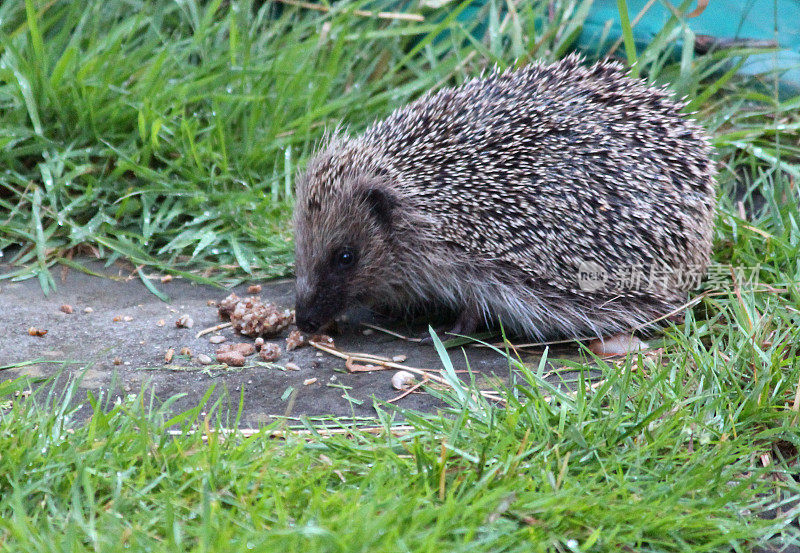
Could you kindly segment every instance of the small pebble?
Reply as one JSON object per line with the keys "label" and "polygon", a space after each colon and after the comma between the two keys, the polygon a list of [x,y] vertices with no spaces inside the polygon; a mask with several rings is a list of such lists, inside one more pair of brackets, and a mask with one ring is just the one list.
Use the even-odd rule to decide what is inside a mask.
{"label": "small pebble", "polygon": [[164,358],[166,363],[170,363],[172,361],[174,354],[174,350],[173,348],[169,348],[166,352]]}
{"label": "small pebble", "polygon": [[362,334],[366,336],[370,335],[374,333],[374,330],[369,328],[362,330]]}
{"label": "small pebble", "polygon": [[299,366],[295,363],[291,362],[285,364],[285,368],[288,370],[297,371],[301,370]]}
{"label": "small pebble", "polygon": [[409,372],[405,371],[398,371],[392,376],[391,381],[393,388],[400,390],[405,390],[414,384],[414,375]]}
{"label": "small pebble", "polygon": [[67,304],[63,304],[60,308],[60,311],[66,314],[71,314],[73,313],[73,309],[71,305]]}
{"label": "small pebble", "polygon": [[306,386],[316,383],[318,379],[315,377],[311,378],[309,378],[304,380],[303,385]]}
{"label": "small pebble", "polygon": [[257,349],[261,349],[264,346],[265,342],[264,338],[260,337],[257,337],[254,342],[254,346],[255,345]]}
{"label": "small pebble", "polygon": [[212,363],[212,361],[211,357],[205,354],[200,354],[197,356],[197,360],[200,364],[204,365],[208,365]]}
{"label": "small pebble", "polygon": [[219,344],[226,341],[227,337],[220,335],[214,335],[209,338],[209,342],[213,344]]}
{"label": "small pebble", "polygon": [[254,294],[258,294],[262,291],[262,287],[260,284],[257,284],[249,286],[247,290],[249,294],[253,295]]}
{"label": "small pebble", "polygon": [[83,311],[86,313],[90,313],[94,312],[94,311],[92,307],[85,307]]}
{"label": "small pebble", "polygon": [[157,324],[157,326],[161,327],[165,326],[166,322],[164,319],[160,319],[156,324]]}
{"label": "small pebble", "polygon": [[397,355],[392,357],[392,361],[396,363],[400,363],[404,362],[407,358],[407,356],[405,355]]}
{"label": "small pebble", "polygon": [[122,320],[125,322],[129,322],[133,320],[133,317],[131,316],[126,316],[128,315],[124,316],[123,316]]}

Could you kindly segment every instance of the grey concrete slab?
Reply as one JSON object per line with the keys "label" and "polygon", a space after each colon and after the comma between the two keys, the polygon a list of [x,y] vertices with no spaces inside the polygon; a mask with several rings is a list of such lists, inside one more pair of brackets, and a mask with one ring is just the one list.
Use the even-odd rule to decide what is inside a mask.
{"label": "grey concrete slab", "polygon": [[[71,377],[80,378],[80,388],[111,397],[150,388],[162,401],[176,394],[185,394],[173,406],[174,411],[194,407],[211,385],[216,386],[214,398],[222,397],[223,407],[237,408],[241,392],[245,402],[240,425],[251,426],[272,421],[275,415],[306,416],[374,417],[373,400],[387,400],[399,394],[389,383],[393,371],[348,374],[342,360],[307,347],[284,353],[277,363],[296,363],[299,372],[259,366],[257,356],[249,357],[245,368],[225,370],[211,369],[198,364],[197,355],[205,353],[213,358],[216,347],[206,337],[196,338],[197,331],[220,323],[216,307],[207,306],[208,300],[222,300],[230,291],[208,286],[196,285],[178,277],[165,284],[154,278],[153,283],[172,300],[166,304],[151,293],[126,265],[115,265],[107,269],[94,260],[80,260],[85,267],[113,278],[100,278],[72,270],[54,272],[59,288],[45,297],[36,278],[18,282],[0,281],[0,366],[35,360],[34,364],[0,371],[0,380],[21,376],[48,377],[61,373],[61,386]],[[401,341],[381,333],[363,334],[363,328],[349,323],[335,338],[338,349],[390,356],[407,355],[406,365],[425,368],[441,368],[441,363],[433,347]],[[486,349],[458,348],[449,351],[457,369],[466,369],[466,357],[480,384],[491,389],[495,377],[507,383],[511,373],[506,359]],[[263,283],[262,298],[286,307],[293,306],[293,282],[285,280]],[[431,396],[423,393],[411,395],[397,402],[401,407],[431,411],[442,405]],[[252,341],[229,328],[218,332],[230,341]],[[175,321],[185,313],[195,321],[192,329],[176,328]],[[176,351],[171,370],[165,366],[164,355],[170,347]],[[28,335],[30,326],[48,330],[42,337]],[[562,356],[576,353],[573,345],[556,353]],[[73,314],[64,314],[59,308],[64,304],[72,305]],[[191,358],[181,357],[178,352],[185,347],[191,350]],[[285,332],[275,341],[285,350]],[[233,290],[241,296],[246,294],[246,285]],[[89,407],[80,412],[86,417]],[[312,377],[316,382],[304,385]]]}

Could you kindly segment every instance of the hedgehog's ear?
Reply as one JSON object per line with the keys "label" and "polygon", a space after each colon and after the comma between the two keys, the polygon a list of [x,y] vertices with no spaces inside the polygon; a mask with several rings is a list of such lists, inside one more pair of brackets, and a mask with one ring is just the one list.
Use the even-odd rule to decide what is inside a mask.
{"label": "hedgehog's ear", "polygon": [[381,225],[390,226],[392,219],[392,213],[396,205],[396,201],[391,193],[381,188],[373,187],[365,189],[362,193],[362,197],[364,202],[369,208],[372,215]]}

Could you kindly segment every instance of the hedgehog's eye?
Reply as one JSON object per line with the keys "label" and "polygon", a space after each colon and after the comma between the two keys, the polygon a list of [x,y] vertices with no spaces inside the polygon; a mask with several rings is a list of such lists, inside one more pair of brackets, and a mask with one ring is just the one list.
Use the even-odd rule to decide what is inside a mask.
{"label": "hedgehog's eye", "polygon": [[335,258],[335,264],[338,269],[343,270],[351,268],[355,263],[356,259],[356,255],[355,251],[349,248],[342,248],[337,254]]}

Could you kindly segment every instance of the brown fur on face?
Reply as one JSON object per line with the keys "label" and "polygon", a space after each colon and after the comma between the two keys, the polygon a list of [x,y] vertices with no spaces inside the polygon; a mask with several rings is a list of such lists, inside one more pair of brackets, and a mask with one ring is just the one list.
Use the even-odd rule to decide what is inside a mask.
{"label": "brown fur on face", "polygon": [[[330,188],[323,198],[309,196],[303,193],[307,189],[302,178],[298,185],[298,201],[295,213],[297,294],[296,316],[298,327],[302,330],[312,332],[331,320],[352,303],[365,302],[391,278],[390,272],[395,263],[392,230],[397,219],[395,197],[383,179],[374,175],[348,174],[345,186]],[[303,179],[329,179],[334,177],[320,168],[311,166]]]}

